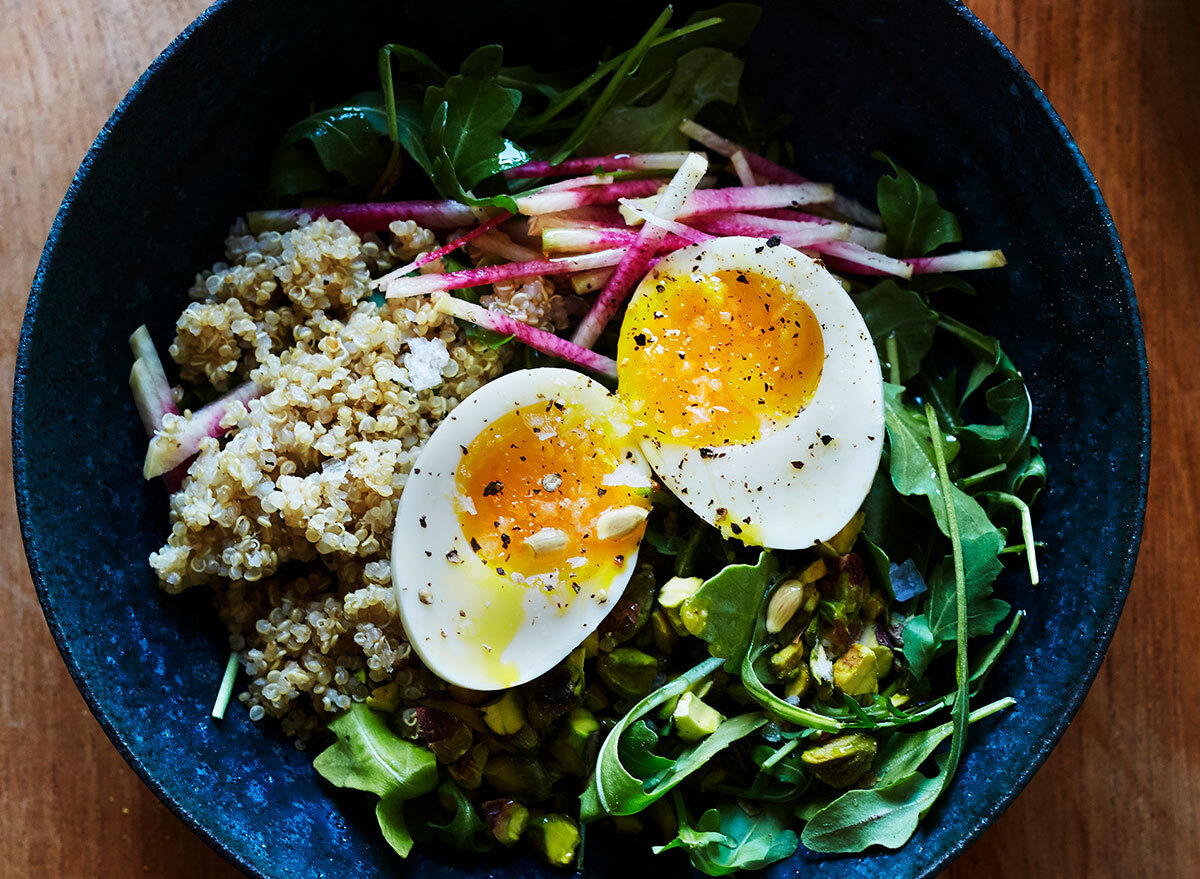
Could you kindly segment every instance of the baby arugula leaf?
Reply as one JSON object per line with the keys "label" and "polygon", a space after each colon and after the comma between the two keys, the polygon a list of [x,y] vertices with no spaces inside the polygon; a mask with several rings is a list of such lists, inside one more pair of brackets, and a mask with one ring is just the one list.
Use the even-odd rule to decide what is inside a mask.
{"label": "baby arugula leaf", "polygon": [[[878,779],[871,788],[847,791],[809,814],[800,840],[811,850],[824,853],[857,853],[873,845],[898,849],[910,839],[920,818],[924,816],[940,794],[949,769],[947,756],[940,757],[937,775],[931,778],[920,773],[919,769],[945,739],[953,735],[955,723],[950,721],[928,730],[893,735],[881,747],[871,771]],[[1006,697],[970,713],[968,721],[974,723],[1014,704],[1013,700]]]}
{"label": "baby arugula leaf", "polygon": [[365,193],[379,178],[389,159],[388,120],[381,95],[376,92],[357,94],[346,103],[314,113],[296,123],[285,133],[273,156],[268,174],[267,195],[272,204],[284,200],[294,201],[304,196],[319,193],[341,193],[346,196]]}
{"label": "baby arugula leaf", "polygon": [[413,841],[405,822],[402,807],[403,802],[429,792],[437,783],[436,759],[429,750],[400,738],[389,729],[382,715],[359,703],[354,703],[347,711],[330,721],[328,727],[337,737],[336,741],[315,758],[313,765],[317,772],[335,786],[370,792],[378,795],[377,817],[386,839],[401,856],[407,856]]}
{"label": "baby arugula leaf", "polygon": [[882,152],[873,152],[872,157],[891,166],[895,176],[881,175],[877,185],[877,203],[887,234],[887,254],[898,257],[914,257],[923,256],[943,244],[961,241],[962,235],[956,215],[940,206],[936,193],[932,188],[922,183]]}
{"label": "baby arugula leaf", "polygon": [[685,149],[689,139],[678,130],[679,122],[695,116],[710,103],[717,101],[732,105],[737,102],[739,84],[744,67],[743,62],[730,52],[712,48],[697,48],[679,58],[665,93],[653,103],[643,105],[619,104],[614,106],[598,121],[594,130],[579,150],[585,154],[600,155],[618,151],[652,152]]}
{"label": "baby arugula leaf", "polygon": [[[855,294],[853,298],[867,325],[886,373],[889,368],[893,368],[893,381],[905,382],[919,372],[922,360],[931,347],[939,315],[927,306],[919,295],[898,285],[895,281],[885,280],[861,293]],[[893,339],[899,362],[892,364],[889,355],[889,338]]]}
{"label": "baby arugula leaf", "polygon": [[[657,741],[657,735],[641,720],[659,706],[681,695],[692,686],[720,668],[723,660],[711,657],[642,699],[614,726],[600,746],[594,774],[581,798],[581,821],[590,822],[606,815],[630,815],[645,809],[730,744],[766,724],[766,718],[756,711],[725,720],[713,734],[686,749],[666,767],[658,756],[647,753]],[[655,770],[652,778],[635,776],[625,764],[626,759],[640,768]],[[626,741],[627,730],[634,737]]]}
{"label": "baby arugula leaf", "polygon": [[786,807],[768,806],[752,816],[747,814],[735,800],[725,799],[716,808],[710,809],[701,816],[694,829],[687,825],[685,816],[681,816],[678,836],[665,845],[652,847],[655,854],[675,848],[685,849],[694,868],[710,876],[722,876],[741,870],[758,870],[791,856],[798,847],[798,836],[788,828],[792,817]]}
{"label": "baby arugula leaf", "polygon": [[737,673],[750,644],[759,607],[779,568],[777,557],[764,550],[755,565],[736,564],[727,566],[703,584],[687,601],[687,611],[704,620],[700,637],[709,643],[709,650],[712,655],[726,660],[725,669]]}
{"label": "baby arugula leaf", "polygon": [[458,849],[483,852],[492,849],[495,844],[495,839],[485,822],[480,818],[474,807],[461,790],[454,782],[449,780],[442,783],[437,790],[438,797],[451,804],[454,810],[453,816],[443,824],[437,824],[430,821],[427,825],[428,830],[432,831],[434,837]]}

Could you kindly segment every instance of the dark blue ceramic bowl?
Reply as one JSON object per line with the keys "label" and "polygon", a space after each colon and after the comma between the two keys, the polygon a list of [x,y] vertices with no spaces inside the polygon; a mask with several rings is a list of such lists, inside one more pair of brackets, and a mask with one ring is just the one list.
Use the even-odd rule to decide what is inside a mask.
{"label": "dark blue ceramic bowl", "polygon": [[[127,388],[129,331],[147,321],[157,339],[166,339],[196,270],[216,260],[230,219],[258,205],[269,152],[279,135],[313,101],[324,106],[374,81],[374,50],[385,39],[409,41],[456,61],[464,48],[495,40],[546,69],[594,56],[606,40],[623,41],[650,16],[643,3],[610,1],[585,29],[573,25],[557,2],[460,2],[451,17],[433,3],[297,0],[230,0],[214,5],[158,58],[116,110],[78,171],[54,224],[35,280],[21,338],[14,399],[15,483],[29,565],[50,626],[71,673],[109,737],[145,781],[193,829],[251,875],[266,877],[561,875],[516,855],[480,857],[423,847],[402,864],[381,840],[364,797],[331,790],[312,771],[309,758],[235,708],[220,725],[207,717],[227,648],[204,594],[166,597],[145,562],[167,531],[163,489],[140,479],[145,440]],[[960,215],[968,244],[1003,247],[1011,266],[976,277],[983,294],[963,307],[964,317],[998,335],[1028,378],[1051,481],[1037,512],[1043,584],[1032,590],[1018,571],[1002,579],[1000,592],[1030,615],[990,680],[991,693],[1016,696],[1019,706],[974,730],[966,759],[948,796],[902,850],[831,859],[802,853],[770,870],[771,876],[860,877],[928,876],[965,848],[1023,787],[1068,725],[1098,669],[1128,589],[1143,520],[1149,449],[1148,374],[1134,293],[1117,235],[1093,178],[1059,118],[1024,70],[965,7],[945,0],[771,2],[748,54],[748,86],[796,119],[788,133],[808,174],[841,183],[868,202],[880,169],[867,155],[882,148],[938,189]],[[599,834],[589,839],[588,874],[600,876],[647,865],[646,846],[613,843]]]}

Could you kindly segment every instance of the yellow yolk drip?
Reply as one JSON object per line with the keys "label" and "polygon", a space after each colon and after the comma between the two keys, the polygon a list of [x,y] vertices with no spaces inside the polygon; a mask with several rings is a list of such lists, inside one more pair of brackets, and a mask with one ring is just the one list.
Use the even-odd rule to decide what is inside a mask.
{"label": "yellow yolk drip", "polygon": [[647,438],[681,442],[696,447],[747,444],[789,422],[809,402],[820,380],[824,351],[820,326],[810,307],[777,280],[756,273],[727,270],[708,275],[648,275],[626,312],[618,344],[619,392],[639,432]]}
{"label": "yellow yolk drip", "polygon": [[597,583],[607,584],[636,552],[645,524],[639,521],[627,531],[601,539],[599,521],[607,513],[627,506],[649,510],[649,489],[621,485],[621,473],[609,477],[625,462],[605,413],[594,413],[565,401],[555,400],[517,409],[496,419],[470,443],[457,470],[458,516],[464,536],[477,557],[502,578],[547,590],[562,609],[586,588],[586,597],[595,597]]}

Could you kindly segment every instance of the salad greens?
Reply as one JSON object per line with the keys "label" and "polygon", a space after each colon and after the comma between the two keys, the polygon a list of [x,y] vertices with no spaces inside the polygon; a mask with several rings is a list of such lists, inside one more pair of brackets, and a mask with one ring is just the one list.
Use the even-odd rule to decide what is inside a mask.
{"label": "salad greens", "polygon": [[762,13],[758,5],[729,3],[693,15],[680,28],[666,28],[672,10],[668,6],[633,46],[604,60],[589,74],[542,73],[529,67],[505,67],[500,45],[483,46],[468,56],[455,75],[448,75],[432,58],[413,48],[391,43],[379,49],[380,91],[358,95],[345,104],[316,112],[290,128],[273,158],[267,195],[273,204],[293,203],[310,195],[382,195],[396,182],[405,158],[420,167],[440,196],[471,205],[516,209],[502,172],[536,158],[557,163],[583,149],[587,152],[675,150],[687,145],[677,126],[685,118],[693,118],[712,102],[736,106],[743,63],[734,53],[744,45]]}
{"label": "salad greens", "polygon": [[[888,166],[876,187],[878,216],[858,205],[860,222],[881,221],[883,232],[854,227],[894,260],[870,264],[906,268],[917,274],[846,282],[881,360],[886,437],[882,461],[861,512],[837,537],[802,552],[759,551],[723,539],[665,491],[655,490],[637,577],[599,632],[545,677],[497,696],[441,687],[420,707],[438,722],[436,739],[411,719],[417,709],[381,685],[372,691],[374,709],[358,704],[328,724],[336,740],[315,759],[315,769],[333,784],[376,794],[378,822],[389,844],[403,856],[417,837],[477,851],[526,839],[552,864],[569,863],[583,847],[581,827],[604,821],[620,831],[638,830],[647,817],[660,829],[656,854],[680,849],[705,874],[716,876],[775,863],[799,847],[836,854],[902,846],[954,779],[971,727],[1015,704],[1006,698],[971,707],[1023,618],[993,592],[1006,555],[1024,554],[1032,583],[1038,580],[1031,508],[1046,482],[1046,468],[1031,428],[1032,406],[1025,380],[995,339],[942,312],[942,304],[976,291],[954,275],[918,272],[931,253],[964,237],[957,218],[930,188],[882,152],[874,155]],[[287,132],[275,153],[267,188],[272,201],[291,205],[316,197],[383,196],[400,179],[465,205],[518,212],[515,196],[544,182],[513,170],[534,161],[538,175],[573,155],[682,150],[689,145],[679,123],[700,117],[758,147],[775,131],[739,89],[744,64],[737,56],[761,15],[753,4],[729,3],[695,15],[673,30],[668,7],[635,43],[588,70],[553,73],[505,64],[501,46],[477,48],[453,72],[414,48],[389,43],[378,51],[380,89],[305,117]],[[804,179],[756,153],[750,173],[790,183]],[[513,336],[471,327],[477,339],[511,354]],[[608,173],[635,179],[648,171],[630,163]],[[774,143],[764,149],[773,158],[791,157],[790,145]],[[465,302],[477,303],[481,288],[458,291]],[[972,653],[971,639],[995,635]],[[549,360],[529,349],[530,365]],[[445,267],[468,269],[447,255]]]}

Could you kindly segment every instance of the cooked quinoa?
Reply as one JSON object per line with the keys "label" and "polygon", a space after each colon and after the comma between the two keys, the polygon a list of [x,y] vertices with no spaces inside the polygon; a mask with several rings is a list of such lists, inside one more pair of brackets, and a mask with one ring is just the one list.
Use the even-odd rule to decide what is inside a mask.
{"label": "cooked quinoa", "polygon": [[[399,621],[391,587],[390,544],[397,503],[417,454],[442,418],[470,393],[503,370],[502,353],[469,336],[425,299],[383,301],[370,290],[370,279],[437,246],[433,233],[410,222],[394,222],[385,236],[362,238],[343,224],[319,218],[290,231],[252,235],[240,220],[225,241],[225,261],[197,276],[170,349],[188,391],[207,397],[249,380],[262,394],[245,405],[232,406],[225,423],[235,428],[224,439],[206,438],[170,502],[170,536],[149,559],[167,593],[199,585],[212,586],[217,608],[251,682],[241,697],[254,721],[272,715],[300,746],[325,715],[366,697],[367,682],[395,681],[407,701],[419,699],[433,680],[416,663]],[[533,279],[520,285],[497,286],[483,301],[539,327],[566,326],[565,302],[548,280]],[[188,414],[166,417],[155,442],[166,442],[186,424]]]}

